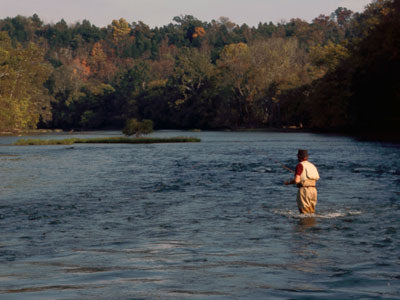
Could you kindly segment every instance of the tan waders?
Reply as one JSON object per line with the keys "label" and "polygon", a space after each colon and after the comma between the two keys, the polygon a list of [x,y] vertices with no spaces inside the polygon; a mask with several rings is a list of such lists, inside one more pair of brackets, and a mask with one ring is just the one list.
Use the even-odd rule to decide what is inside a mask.
{"label": "tan waders", "polygon": [[315,186],[310,186],[306,187],[299,187],[299,189],[297,195],[297,203],[299,210],[300,213],[310,214],[311,213],[315,213],[315,209],[317,202],[317,190]]}

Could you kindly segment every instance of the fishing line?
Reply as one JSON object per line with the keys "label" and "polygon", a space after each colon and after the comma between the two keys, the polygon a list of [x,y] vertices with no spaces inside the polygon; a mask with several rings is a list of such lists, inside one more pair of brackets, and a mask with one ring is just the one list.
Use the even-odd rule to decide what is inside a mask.
{"label": "fishing line", "polygon": [[292,169],[288,167],[280,162],[273,159],[267,155],[263,152],[261,152],[259,153],[267,157],[267,159],[268,159],[275,163],[279,165],[283,168],[291,172],[291,173],[295,173],[296,172]]}

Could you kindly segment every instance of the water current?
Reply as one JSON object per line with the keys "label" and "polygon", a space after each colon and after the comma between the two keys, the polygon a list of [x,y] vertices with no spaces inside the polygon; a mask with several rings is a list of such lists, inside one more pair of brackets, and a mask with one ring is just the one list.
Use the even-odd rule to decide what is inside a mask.
{"label": "water current", "polygon": [[[0,137],[0,299],[400,299],[400,146],[395,144],[358,141],[349,137],[303,133],[251,132],[193,132],[159,131],[152,136],[195,136],[201,138],[201,143],[134,145],[78,144],[70,146],[9,146],[17,137]],[[306,148],[320,173],[317,210],[314,216],[301,217],[298,213],[296,203],[296,187],[282,184],[293,175],[281,165],[295,168],[298,148]],[[118,132],[79,133],[71,136],[118,136]],[[64,134],[39,136],[39,138],[66,138]]]}

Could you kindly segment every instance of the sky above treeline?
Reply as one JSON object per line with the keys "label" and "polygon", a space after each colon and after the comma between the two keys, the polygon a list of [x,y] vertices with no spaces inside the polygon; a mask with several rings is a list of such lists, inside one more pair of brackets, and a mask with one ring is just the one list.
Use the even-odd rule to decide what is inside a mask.
{"label": "sky above treeline", "polygon": [[141,21],[152,27],[167,25],[172,22],[173,16],[191,15],[203,21],[217,20],[221,17],[226,17],[238,25],[245,23],[250,26],[255,26],[259,23],[288,21],[293,18],[300,18],[309,22],[321,14],[330,15],[337,7],[345,7],[355,12],[360,12],[373,0],[0,0],[0,18],[13,17],[18,15],[29,16],[36,14],[46,23],[55,23],[63,19],[70,24],[86,19],[97,26],[104,27],[111,23],[113,19],[125,18],[129,23]]}

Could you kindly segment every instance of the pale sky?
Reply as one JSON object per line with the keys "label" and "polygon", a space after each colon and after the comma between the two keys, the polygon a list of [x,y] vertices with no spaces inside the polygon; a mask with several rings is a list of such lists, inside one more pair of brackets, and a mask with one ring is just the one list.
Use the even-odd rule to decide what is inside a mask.
{"label": "pale sky", "polygon": [[200,20],[209,22],[213,19],[217,20],[222,16],[227,17],[233,22],[240,25],[244,23],[250,26],[255,26],[260,22],[273,22],[288,21],[292,18],[299,18],[310,21],[321,14],[330,15],[337,7],[345,7],[356,12],[362,11],[366,5],[372,2],[372,0],[0,0],[0,19],[17,15],[30,16],[36,13],[45,23],[56,23],[63,18],[69,24],[86,19],[97,26],[102,27],[112,23],[113,19],[125,18],[129,23],[141,21],[151,27],[167,25],[172,22],[173,16],[192,15]]}

